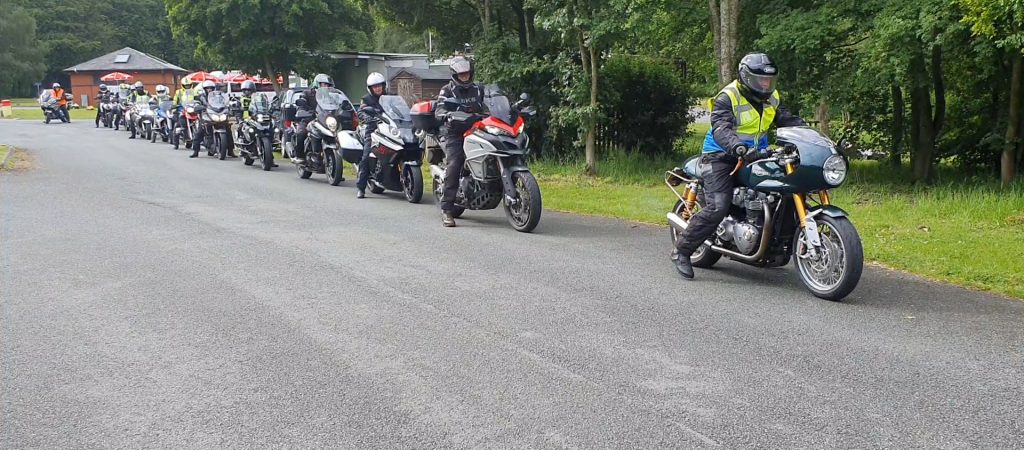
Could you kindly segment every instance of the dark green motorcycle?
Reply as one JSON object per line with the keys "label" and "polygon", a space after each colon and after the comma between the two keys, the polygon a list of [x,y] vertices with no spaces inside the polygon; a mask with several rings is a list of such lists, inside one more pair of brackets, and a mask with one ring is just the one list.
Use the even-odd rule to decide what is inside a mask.
{"label": "dark green motorcycle", "polygon": [[[863,268],[863,251],[860,236],[844,210],[831,204],[828,190],[838,187],[845,181],[848,170],[848,160],[837,151],[837,145],[814,129],[805,127],[778,128],[777,141],[780,147],[772,151],[772,156],[746,165],[737,165],[736,182],[730,214],[720,224],[715,235],[690,256],[693,266],[707,268],[712,266],[723,256],[752,266],[765,267],[783,266],[794,258],[801,281],[817,297],[835,301],[843,299],[857,287]],[[677,242],[690,219],[705,205],[699,156],[688,159],[681,170],[667,172],[666,182],[679,199],[668,215],[673,242]],[[680,185],[684,186],[681,193],[676,189]]]}

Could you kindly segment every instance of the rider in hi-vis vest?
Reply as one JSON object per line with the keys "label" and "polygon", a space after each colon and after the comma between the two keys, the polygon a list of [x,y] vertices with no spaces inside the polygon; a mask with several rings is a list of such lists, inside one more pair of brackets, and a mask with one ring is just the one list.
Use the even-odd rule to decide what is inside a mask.
{"label": "rider in hi-vis vest", "polygon": [[778,71],[776,66],[767,55],[759,53],[745,55],[739,65],[739,78],[723,88],[713,100],[711,111],[711,126],[705,139],[700,164],[704,186],[704,204],[691,220],[686,230],[678,241],[672,259],[679,273],[686,278],[693,278],[694,274],[689,257],[709,238],[714,234],[719,224],[728,215],[734,186],[732,173],[741,157],[748,163],[767,156],[768,130],[773,126],[783,127],[807,125],[802,119],[788,112],[781,103],[779,94],[775,87]]}

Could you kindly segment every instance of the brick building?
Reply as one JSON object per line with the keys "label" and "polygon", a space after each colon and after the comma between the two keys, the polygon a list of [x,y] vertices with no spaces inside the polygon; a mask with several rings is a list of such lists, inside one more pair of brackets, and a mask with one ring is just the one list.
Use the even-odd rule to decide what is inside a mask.
{"label": "brick building", "polygon": [[99,78],[111,72],[122,72],[133,76],[131,83],[141,81],[151,93],[157,84],[164,84],[173,92],[180,79],[189,72],[182,68],[152,56],[128,47],[121,49],[63,70],[68,73],[70,78],[70,87],[65,87],[68,91],[74,93],[75,101],[83,106],[92,105],[100,84],[116,85],[116,82],[102,82]]}

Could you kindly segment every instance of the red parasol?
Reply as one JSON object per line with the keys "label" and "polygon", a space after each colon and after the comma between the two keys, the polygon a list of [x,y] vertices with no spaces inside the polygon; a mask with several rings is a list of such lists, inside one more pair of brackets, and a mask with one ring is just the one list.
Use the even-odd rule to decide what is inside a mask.
{"label": "red parasol", "polygon": [[131,75],[119,72],[112,72],[101,77],[100,80],[105,82],[112,81],[126,81],[130,80],[134,77]]}
{"label": "red parasol", "polygon": [[188,75],[187,76],[192,82],[197,83],[209,80],[218,83],[222,81],[221,79],[207,72],[203,71],[198,71],[200,72],[195,72]]}
{"label": "red parasol", "polygon": [[229,74],[223,78],[224,81],[230,83],[241,83],[251,79],[251,77],[245,74]]}

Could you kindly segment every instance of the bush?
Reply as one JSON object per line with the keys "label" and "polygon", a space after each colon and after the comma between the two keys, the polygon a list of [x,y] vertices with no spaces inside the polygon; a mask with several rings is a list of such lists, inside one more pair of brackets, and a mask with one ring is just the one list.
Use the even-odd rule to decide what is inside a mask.
{"label": "bush", "polygon": [[690,89],[674,66],[667,61],[647,57],[627,56],[613,56],[603,65],[599,82],[601,89],[600,97],[602,137],[611,140],[618,146],[628,151],[651,155],[661,155],[672,153],[674,141],[685,135],[690,120],[689,109],[693,99]]}

